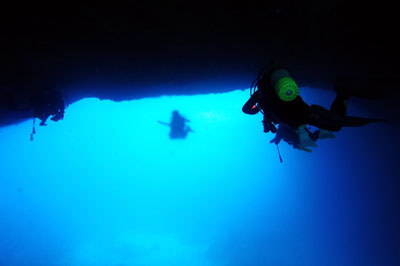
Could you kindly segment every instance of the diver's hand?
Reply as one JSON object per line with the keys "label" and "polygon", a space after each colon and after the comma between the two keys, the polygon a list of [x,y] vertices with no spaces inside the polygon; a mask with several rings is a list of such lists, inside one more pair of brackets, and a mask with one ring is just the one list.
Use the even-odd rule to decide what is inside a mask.
{"label": "diver's hand", "polygon": [[271,124],[271,129],[269,130],[273,133],[276,133],[277,131],[277,130],[274,124]]}
{"label": "diver's hand", "polygon": [[264,128],[264,132],[267,133],[270,131],[272,132],[270,133],[276,133],[277,131],[277,130],[275,126],[275,125],[270,122],[267,122],[263,121]]}
{"label": "diver's hand", "polygon": [[63,116],[61,115],[56,115],[52,117],[51,116],[51,120],[56,122],[63,119]]}
{"label": "diver's hand", "polygon": [[276,137],[274,138],[271,140],[270,139],[270,144],[274,143],[274,144],[278,145],[280,143],[281,139]]}

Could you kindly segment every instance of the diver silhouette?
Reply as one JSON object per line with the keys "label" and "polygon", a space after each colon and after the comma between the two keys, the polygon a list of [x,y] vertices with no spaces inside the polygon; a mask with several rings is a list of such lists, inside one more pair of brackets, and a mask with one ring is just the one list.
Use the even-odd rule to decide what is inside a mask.
{"label": "diver silhouette", "polygon": [[161,124],[166,125],[170,127],[170,131],[169,136],[172,139],[179,139],[186,138],[189,132],[193,132],[193,131],[186,123],[191,121],[181,116],[177,110],[174,110],[172,113],[171,122],[169,123],[158,121]]}
{"label": "diver silhouette", "polygon": [[64,101],[60,93],[57,91],[46,88],[43,88],[34,95],[32,99],[32,105],[34,110],[33,117],[41,120],[40,126],[46,126],[46,122],[49,117],[52,116],[51,119],[53,121],[58,121],[63,119],[65,106]]}
{"label": "diver silhouette", "polygon": [[[251,86],[251,97],[243,106],[242,111],[247,114],[253,115],[259,112],[264,114],[263,122],[264,128],[264,132],[270,132],[278,134],[271,142],[278,144],[282,139],[297,148],[307,151],[312,151],[306,146],[315,147],[315,140],[325,138],[334,138],[333,134],[328,131],[338,131],[343,127],[353,127],[362,126],[372,122],[380,122],[384,120],[380,119],[366,118],[361,117],[347,116],[347,104],[349,97],[340,87],[334,86],[337,94],[329,110],[319,105],[307,105],[299,95],[299,89],[296,83],[290,75],[287,69],[276,64],[271,64],[269,68],[261,71]],[[313,133],[307,129],[306,125],[311,125],[320,129]],[[279,130],[275,127],[279,124]]]}
{"label": "diver silhouette", "polygon": [[41,119],[40,126],[46,126],[47,119],[51,116],[51,121],[58,121],[63,119],[65,107],[64,100],[60,92],[46,88],[42,88],[38,90],[33,90],[33,91],[17,89],[14,90],[5,88],[0,88],[0,108],[6,107],[8,112],[13,112],[23,119],[29,118],[33,118],[32,132],[30,135],[31,142],[36,133],[35,124],[35,118]]}

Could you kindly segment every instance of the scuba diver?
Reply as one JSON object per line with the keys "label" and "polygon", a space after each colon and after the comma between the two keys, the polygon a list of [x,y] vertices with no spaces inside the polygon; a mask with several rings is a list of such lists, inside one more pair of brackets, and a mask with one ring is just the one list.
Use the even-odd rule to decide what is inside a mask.
{"label": "scuba diver", "polygon": [[33,141],[33,137],[36,133],[35,124],[35,118],[41,119],[40,126],[46,126],[47,119],[51,116],[51,120],[56,122],[63,119],[64,117],[65,104],[63,98],[59,92],[57,91],[46,88],[43,88],[37,92],[32,98],[33,118],[33,123],[32,132],[30,135],[30,140]]}
{"label": "scuba diver", "polygon": [[[292,145],[296,148],[307,151],[312,151],[307,147],[315,147],[315,140],[325,138],[334,138],[332,131],[338,131],[343,127],[351,127],[362,126],[372,122],[379,122],[383,119],[376,119],[347,116],[347,103],[349,96],[335,84],[335,89],[337,93],[336,97],[331,105],[330,110],[318,105],[307,105],[299,95],[299,87],[290,75],[287,69],[276,64],[272,64],[266,71],[262,70],[252,84],[250,91],[251,97],[243,106],[242,111],[247,114],[253,115],[261,111],[264,116],[263,120],[264,132],[269,132],[276,133],[276,137],[270,142],[278,144],[282,139]],[[313,133],[306,127],[308,125],[314,126],[320,129]],[[279,123],[279,129],[275,128]]]}
{"label": "scuba diver", "polygon": [[0,88],[0,108],[6,108],[7,112],[12,112],[15,116],[24,119],[33,117],[33,126],[31,136],[31,141],[33,140],[33,136],[35,133],[35,118],[41,119],[40,126],[46,126],[47,119],[51,116],[52,121],[60,121],[64,116],[65,105],[64,100],[60,92],[46,88],[32,91],[26,90],[13,90],[6,88]]}
{"label": "scuba diver", "polygon": [[170,127],[170,131],[169,135],[171,139],[186,138],[188,133],[193,131],[187,124],[186,126],[186,122],[190,122],[191,121],[187,119],[180,115],[178,111],[174,110],[172,113],[171,123],[166,123],[161,121],[157,121],[161,124],[166,125]]}
{"label": "scuba diver", "polygon": [[39,126],[47,126],[46,122],[49,117],[52,116],[51,119],[53,121],[58,121],[63,119],[65,106],[64,101],[61,95],[58,91],[52,90],[46,88],[42,88],[38,93],[34,95],[32,99],[33,115],[34,118],[39,118],[41,121]]}

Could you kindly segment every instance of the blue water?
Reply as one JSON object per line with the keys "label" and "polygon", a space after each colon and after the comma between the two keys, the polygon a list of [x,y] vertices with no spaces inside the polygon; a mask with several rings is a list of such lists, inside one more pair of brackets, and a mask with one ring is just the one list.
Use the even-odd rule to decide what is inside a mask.
{"label": "blue water", "polygon": [[[284,163],[279,162],[276,146],[268,143],[274,135],[262,133],[262,115],[248,116],[240,109],[249,96],[249,90],[225,93],[185,96],[168,96],[120,102],[91,98],[78,101],[67,107],[64,120],[56,122],[49,121],[48,127],[37,127],[33,142],[29,138],[32,128],[32,120],[0,129],[0,266],[222,266],[269,265],[273,266],[368,265],[400,265],[399,209],[399,132],[392,123],[370,125],[360,128],[345,128],[336,134],[336,139],[321,140],[312,153],[292,149],[285,143],[279,144]],[[175,109],[191,121],[189,125],[194,131],[185,139],[170,140],[168,136],[169,128],[156,121],[170,121],[171,113]],[[301,94],[306,101],[328,107],[334,97],[334,93],[301,87]],[[369,113],[350,100],[348,114],[374,116]]]}

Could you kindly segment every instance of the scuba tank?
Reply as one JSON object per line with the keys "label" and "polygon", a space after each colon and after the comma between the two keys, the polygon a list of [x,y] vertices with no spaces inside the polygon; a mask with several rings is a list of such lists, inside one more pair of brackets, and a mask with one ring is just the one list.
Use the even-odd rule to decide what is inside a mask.
{"label": "scuba tank", "polygon": [[298,97],[299,93],[299,88],[295,81],[292,78],[286,69],[282,68],[278,68],[271,73],[271,84],[272,84],[277,95],[282,101],[288,102],[292,101]]}

